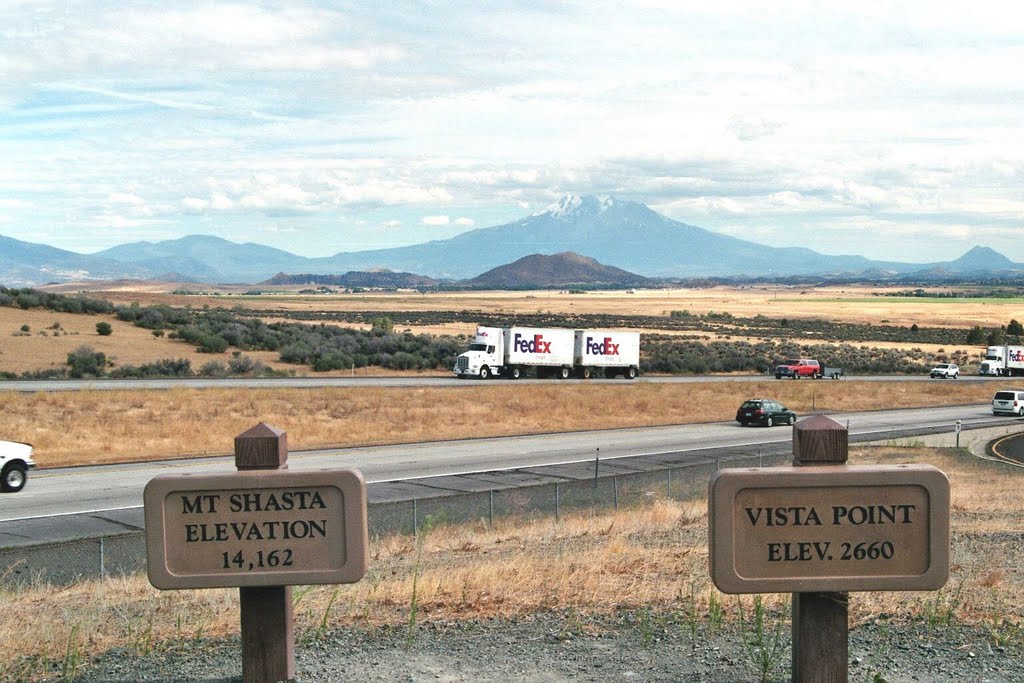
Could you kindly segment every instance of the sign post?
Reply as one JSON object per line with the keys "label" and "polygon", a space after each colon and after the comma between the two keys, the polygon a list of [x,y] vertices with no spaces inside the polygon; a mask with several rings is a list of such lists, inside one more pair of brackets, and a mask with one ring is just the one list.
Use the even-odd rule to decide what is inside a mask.
{"label": "sign post", "polygon": [[[292,587],[288,586],[239,587],[243,681],[254,682],[292,680],[295,675]],[[235,438],[235,465],[237,470],[287,470],[287,442],[285,433],[262,423]]]}
{"label": "sign post", "polygon": [[846,681],[848,674],[848,592],[874,590],[935,590],[945,585],[949,570],[949,483],[942,471],[927,465],[847,466],[848,430],[828,417],[814,416],[794,426],[793,467],[728,469],[715,472],[709,486],[710,569],[714,584],[725,593],[792,593],[793,682]]}
{"label": "sign post", "polygon": [[[797,683],[820,681],[848,681],[848,592],[793,592],[791,605],[792,623],[792,682]],[[815,464],[842,465],[848,461],[848,431],[830,419],[814,417],[803,429],[794,428],[794,466]]]}
{"label": "sign post", "polygon": [[358,470],[287,471],[287,434],[261,423],[235,438],[235,471],[212,475],[165,475],[154,478],[146,485],[144,497],[148,573],[151,584],[160,589],[239,587],[243,678],[246,683],[268,683],[295,678],[292,585],[352,583],[360,580],[367,570],[368,542],[365,484]]}

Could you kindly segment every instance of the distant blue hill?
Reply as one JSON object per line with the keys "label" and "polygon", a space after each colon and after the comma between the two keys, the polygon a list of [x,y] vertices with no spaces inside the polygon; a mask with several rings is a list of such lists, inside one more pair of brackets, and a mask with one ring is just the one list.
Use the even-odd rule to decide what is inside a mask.
{"label": "distant blue hill", "polygon": [[240,244],[212,236],[194,235],[168,241],[125,244],[88,256],[0,237],[0,284],[24,285],[87,279],[147,278],[152,279],[183,278],[210,283],[258,283],[283,273],[337,275],[352,271],[389,270],[448,280],[465,280],[532,255],[550,255],[571,252],[644,277],[680,278],[824,276],[842,278],[888,279],[917,272],[922,278],[995,274],[1024,277],[1024,267],[987,247],[976,247],[954,261],[923,264],[877,261],[854,255],[828,256],[807,248],[769,246],[721,234],[670,219],[639,203],[606,197],[568,195],[542,211],[507,224],[473,230],[448,239],[397,248],[342,253],[320,258],[308,258],[254,243]]}

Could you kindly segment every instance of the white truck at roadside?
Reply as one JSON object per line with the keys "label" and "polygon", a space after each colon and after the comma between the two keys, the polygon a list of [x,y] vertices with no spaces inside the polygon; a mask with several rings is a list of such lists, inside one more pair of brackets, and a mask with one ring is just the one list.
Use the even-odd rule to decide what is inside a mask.
{"label": "white truck at roadside", "polygon": [[637,376],[639,361],[639,334],[603,330],[578,330],[554,328],[517,327],[501,328],[480,326],[468,350],[458,356],[453,372],[458,378],[475,377],[486,379],[493,376],[517,379],[532,370],[541,378],[554,376],[564,379],[574,376],[589,377],[599,371],[609,376],[620,374],[628,378]]}
{"label": "white truck at roadside", "polygon": [[984,359],[979,368],[979,375],[1000,376],[1024,376],[1024,346],[1005,345],[1003,346],[989,346],[986,351]]}

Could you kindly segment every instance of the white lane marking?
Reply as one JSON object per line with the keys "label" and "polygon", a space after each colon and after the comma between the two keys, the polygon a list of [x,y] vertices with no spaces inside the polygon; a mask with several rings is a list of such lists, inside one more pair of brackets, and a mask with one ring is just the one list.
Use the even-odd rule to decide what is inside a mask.
{"label": "white lane marking", "polygon": [[142,504],[133,506],[128,506],[113,508],[96,509],[70,512],[53,513],[41,515],[16,518],[9,518],[0,520],[0,522],[10,522],[42,519],[65,516],[92,514],[125,510],[131,510],[143,508]]}

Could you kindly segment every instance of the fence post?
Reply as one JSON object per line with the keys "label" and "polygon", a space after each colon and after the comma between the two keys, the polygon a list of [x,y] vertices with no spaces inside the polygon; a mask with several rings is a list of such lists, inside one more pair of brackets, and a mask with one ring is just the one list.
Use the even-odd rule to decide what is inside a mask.
{"label": "fence post", "polygon": [[99,575],[101,582],[105,577],[105,554],[104,537],[101,536],[99,539]]}
{"label": "fence post", "polygon": [[[268,683],[293,679],[295,675],[295,661],[292,592],[291,586],[239,587],[241,626],[242,663],[243,682],[248,683]],[[287,469],[287,446],[286,433],[261,423],[235,438],[235,465],[238,470],[274,470]]]}
{"label": "fence post", "polygon": [[413,516],[414,536],[418,534],[418,514],[417,501],[415,498],[412,500],[413,510]]}
{"label": "fence post", "polygon": [[559,519],[560,513],[559,504],[560,506],[559,495],[559,483],[555,481],[555,513],[556,521],[560,520]]}
{"label": "fence post", "polygon": [[[848,679],[848,593],[842,592],[792,593],[792,683],[845,683]],[[800,422],[794,427],[793,438],[794,466],[811,465],[844,465],[848,458],[848,429],[826,416],[818,415]]]}
{"label": "fence post", "polygon": [[671,499],[672,495],[672,469],[668,467],[667,472],[667,498]]}
{"label": "fence post", "polygon": [[618,493],[617,480],[617,476],[613,476],[613,486],[614,504],[614,508],[617,510],[619,506],[618,503]]}
{"label": "fence post", "polygon": [[494,491],[492,488],[489,492],[489,528],[493,529],[494,523]]}

